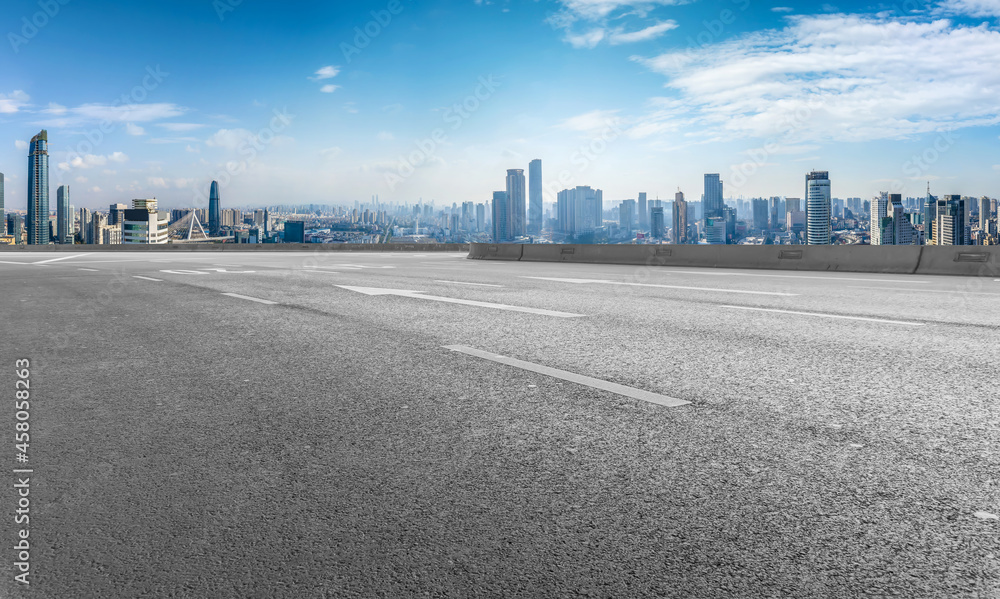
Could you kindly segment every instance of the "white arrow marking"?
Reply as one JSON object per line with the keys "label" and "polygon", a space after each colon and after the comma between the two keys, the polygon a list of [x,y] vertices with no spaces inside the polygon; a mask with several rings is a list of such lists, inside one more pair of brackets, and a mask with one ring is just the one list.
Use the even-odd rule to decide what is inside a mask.
{"label": "white arrow marking", "polygon": [[37,265],[60,261],[70,259],[87,256],[89,253],[84,254],[74,255],[45,260],[32,263]]}
{"label": "white arrow marking", "polygon": [[790,297],[800,295],[789,293],[756,291],[714,288],[708,288],[685,286],[681,286],[654,284],[634,283],[595,279],[580,279],[560,278],[538,277],[520,277],[523,278],[561,282],[579,284],[597,284],[631,286],[673,289],[717,292],[730,293],[762,295],[779,296]]}
{"label": "white arrow marking", "polygon": [[495,309],[528,313],[563,318],[570,318],[582,317],[586,315],[540,309],[506,305],[494,303],[426,295],[421,291],[345,286],[337,285],[341,288],[371,296],[393,295],[417,299],[474,306]]}

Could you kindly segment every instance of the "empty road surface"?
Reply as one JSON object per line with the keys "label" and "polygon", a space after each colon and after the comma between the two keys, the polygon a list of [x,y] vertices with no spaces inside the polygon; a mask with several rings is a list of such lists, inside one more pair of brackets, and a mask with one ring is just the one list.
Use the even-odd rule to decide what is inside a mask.
{"label": "empty road surface", "polygon": [[[1000,282],[995,279],[479,261],[448,253],[86,253],[0,253],[2,331],[0,461],[9,471],[3,504],[1,597],[287,597],[291,598],[414,597],[1000,597],[1000,392]],[[15,447],[17,359],[30,359],[30,448]],[[20,530],[30,529],[30,589],[16,581]],[[16,524],[20,479],[30,478],[30,525]]]}

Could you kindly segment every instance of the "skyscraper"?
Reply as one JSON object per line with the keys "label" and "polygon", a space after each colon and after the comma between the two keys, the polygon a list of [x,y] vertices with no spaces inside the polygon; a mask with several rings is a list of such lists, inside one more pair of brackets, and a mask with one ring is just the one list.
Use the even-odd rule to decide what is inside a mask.
{"label": "skyscraper", "polygon": [[220,236],[221,230],[221,223],[219,185],[217,181],[212,181],[210,189],[209,202],[209,233],[212,237],[216,237]]}
{"label": "skyscraper", "polygon": [[109,213],[108,224],[112,226],[120,226],[122,221],[123,213],[129,207],[125,204],[117,203],[109,205]]}
{"label": "skyscraper", "polygon": [[649,212],[647,206],[647,194],[644,192],[640,192],[638,196],[638,226],[641,231],[649,231]]}
{"label": "skyscraper", "polygon": [[68,185],[62,185],[57,188],[57,192],[56,243],[65,244],[73,244],[73,217],[72,210],[70,206],[70,190]]}
{"label": "skyscraper", "polygon": [[806,175],[806,220],[807,244],[812,245],[828,245],[832,244],[831,209],[831,192],[828,171],[812,171]]}
{"label": "skyscraper", "polygon": [[540,235],[543,227],[543,204],[542,163],[540,159],[534,159],[529,164],[529,198],[528,231],[528,235]]}
{"label": "skyscraper", "polygon": [[635,229],[635,223],[636,201],[631,199],[622,202],[619,208],[619,215],[620,227],[626,236],[630,236]]}
{"label": "skyscraper", "polygon": [[6,219],[4,216],[4,177],[3,173],[0,173],[0,235],[6,234]]}
{"label": "skyscraper", "polygon": [[966,231],[964,224],[965,218],[965,205],[960,195],[947,195],[937,202],[935,230],[935,244],[940,245],[968,245],[969,242],[965,235]]}
{"label": "skyscraper", "polygon": [[752,200],[753,229],[766,234],[769,230],[769,215],[768,200],[763,198],[756,198]]}
{"label": "skyscraper", "polygon": [[8,234],[14,236],[14,244],[21,244],[23,233],[22,227],[23,227],[21,216],[15,213],[7,214],[7,228]]}
{"label": "skyscraper", "polygon": [[663,239],[665,229],[664,222],[664,210],[662,206],[657,206],[650,209],[651,231],[652,237],[658,239]]}
{"label": "skyscraper", "polygon": [[682,244],[687,242],[687,236],[688,220],[687,215],[688,211],[688,207],[682,192],[678,191],[675,196],[675,200],[673,204],[672,225],[672,241],[676,244]]}
{"label": "skyscraper", "polygon": [[928,182],[928,188],[924,206],[924,243],[927,245],[932,245],[936,243],[936,226],[937,204],[937,198],[931,195]]}
{"label": "skyscraper", "polygon": [[704,174],[704,183],[703,218],[709,218],[722,217],[724,204],[723,197],[723,184],[719,174]]}
{"label": "skyscraper", "polygon": [[509,229],[509,219],[508,196],[506,191],[496,191],[493,193],[492,210],[492,238],[494,243],[498,243],[510,240]]}
{"label": "skyscraper", "polygon": [[28,245],[47,245],[49,241],[49,164],[47,131],[43,130],[30,141],[28,160],[27,214],[28,220],[27,225]]}
{"label": "skyscraper", "polygon": [[525,201],[526,183],[523,169],[507,169],[506,188],[508,212],[508,238],[512,239],[526,235],[526,206]]}
{"label": "skyscraper", "polygon": [[892,244],[892,242],[884,238],[887,232],[887,223],[889,204],[889,196],[888,192],[882,192],[871,201],[870,228],[870,245],[881,245]]}

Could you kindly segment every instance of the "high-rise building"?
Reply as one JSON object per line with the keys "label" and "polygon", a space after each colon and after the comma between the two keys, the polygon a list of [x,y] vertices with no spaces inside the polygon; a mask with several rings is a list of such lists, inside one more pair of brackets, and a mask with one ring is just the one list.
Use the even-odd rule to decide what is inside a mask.
{"label": "high-rise building", "polygon": [[924,243],[927,245],[932,245],[937,243],[936,227],[937,203],[937,198],[930,193],[929,183],[924,205]]}
{"label": "high-rise building", "polygon": [[0,235],[6,235],[6,219],[4,216],[4,174],[0,172]]}
{"label": "high-rise building", "polygon": [[90,230],[91,217],[89,208],[81,208],[79,211],[79,226],[78,230],[80,242],[84,244],[90,243],[87,238],[88,231]]}
{"label": "high-rise building", "polygon": [[808,245],[830,245],[832,241],[831,210],[831,191],[828,171],[812,171],[806,175],[806,215],[807,223],[806,228]]}
{"label": "high-rise building", "polygon": [[23,235],[23,224],[21,216],[15,213],[7,214],[7,234],[13,236],[15,244],[21,244]]}
{"label": "high-rise building", "polygon": [[619,210],[619,225],[625,236],[631,237],[632,233],[635,229],[636,201],[632,199],[622,201]]}
{"label": "high-rise building", "polygon": [[[785,202],[786,212],[797,212],[802,210],[800,198],[785,198]],[[787,227],[787,221],[786,224]]]}
{"label": "high-rise building", "polygon": [[688,208],[686,200],[685,202],[683,192],[678,191],[675,195],[675,200],[673,204],[672,225],[672,241],[676,244],[682,244],[687,243],[688,239],[687,233],[688,225]]}
{"label": "high-rise building", "polygon": [[650,209],[651,231],[652,237],[656,239],[662,239],[665,233],[664,210],[662,206],[657,206]]}
{"label": "high-rise building", "polygon": [[965,220],[965,203],[959,195],[947,195],[942,199],[938,200],[936,209],[935,240],[936,245],[969,245],[966,235]]}
{"label": "high-rise building", "polygon": [[210,186],[209,203],[209,217],[208,219],[210,236],[215,237],[220,236],[221,228],[221,207],[219,189],[219,185],[217,181],[212,181]]}
{"label": "high-rise building", "polygon": [[647,206],[647,192],[640,192],[638,195],[638,202],[637,206],[638,214],[638,226],[641,231],[649,231],[649,212]]}
{"label": "high-rise building", "polygon": [[754,198],[752,202],[753,228],[755,232],[767,233],[769,230],[769,215],[768,200],[763,198]]}
{"label": "high-rise building", "polygon": [[122,226],[122,244],[167,244],[169,230],[168,229],[169,214],[165,211],[158,211],[156,199],[132,199],[132,209],[125,210]]}
{"label": "high-rise building", "polygon": [[724,205],[723,196],[723,183],[719,174],[704,174],[704,188],[703,211],[704,218],[713,217],[722,217]]}
{"label": "high-rise building", "polygon": [[286,221],[284,225],[284,241],[287,243],[305,243],[304,234],[304,221]]}
{"label": "high-rise building", "polygon": [[485,220],[486,210],[485,204],[481,203],[476,204],[476,232],[481,233],[485,231]]}
{"label": "high-rise building", "polygon": [[770,222],[770,230],[775,231],[779,231],[783,229],[785,225],[785,217],[786,209],[785,200],[779,197],[770,197],[770,204],[771,211]]}
{"label": "high-rise building", "polygon": [[891,217],[888,216],[889,204],[889,196],[888,192],[882,192],[871,201],[870,228],[870,245],[880,245],[891,244],[893,243],[885,238],[888,226],[891,222]]}
{"label": "high-rise building", "polygon": [[73,216],[70,205],[70,190],[68,185],[62,185],[57,188],[57,221],[56,242],[62,244],[73,244]]}
{"label": "high-rise building", "polygon": [[513,239],[526,235],[526,205],[525,201],[526,183],[523,169],[507,169],[506,187],[508,214],[508,239]]}
{"label": "high-rise building", "polygon": [[129,207],[125,204],[118,203],[109,205],[109,212],[108,223],[112,226],[121,226],[123,213]]}
{"label": "high-rise building", "polygon": [[[980,210],[979,215],[980,229],[986,231],[986,224],[991,218],[991,202],[990,198],[983,196],[980,200]],[[0,207],[2,207],[2,190],[0,190]],[[0,175],[0,188],[2,188],[2,175]]]}
{"label": "high-rise building", "polygon": [[543,194],[542,171],[542,161],[539,159],[534,159],[529,164],[529,198],[528,235],[540,235],[543,227]]}
{"label": "high-rise building", "polygon": [[27,214],[28,220],[27,225],[28,245],[47,245],[49,241],[49,161],[47,131],[43,130],[30,141],[28,160]]}
{"label": "high-rise building", "polygon": [[891,219],[891,231],[892,243],[895,245],[910,245],[914,243],[917,236],[916,232],[907,216],[906,216],[902,202],[901,194],[890,194],[889,214]]}
{"label": "high-rise building", "polygon": [[508,206],[508,196],[506,191],[496,191],[493,193],[492,208],[492,238],[494,243],[498,243],[510,240],[509,223],[510,212]]}

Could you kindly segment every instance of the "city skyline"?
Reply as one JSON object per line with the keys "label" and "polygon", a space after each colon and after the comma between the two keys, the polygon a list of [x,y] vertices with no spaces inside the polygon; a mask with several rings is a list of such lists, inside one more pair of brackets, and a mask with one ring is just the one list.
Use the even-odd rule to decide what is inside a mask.
{"label": "city skyline", "polygon": [[[224,196],[234,204],[263,206],[300,198],[304,202],[349,204],[377,193],[388,203],[487,201],[494,190],[490,173],[544,160],[544,203],[555,204],[558,190],[579,185],[598,185],[610,200],[634,199],[637,190],[666,199],[677,189],[698,190],[704,173],[719,173],[730,197],[800,196],[802,173],[819,168],[837,173],[834,197],[873,197],[882,190],[918,197],[928,180],[958,195],[995,195],[999,76],[989,67],[1000,46],[995,7],[959,0],[915,4],[893,9],[861,3],[840,4],[837,11],[796,2],[759,6],[743,2],[564,2],[474,2],[439,5],[393,2],[305,7],[293,15],[276,15],[248,4],[179,2],[168,7],[63,5],[35,31],[15,27],[8,39],[12,59],[0,66],[0,172],[6,173],[7,209],[22,210],[28,181],[20,166],[30,137],[43,127],[51,132],[51,186],[71,185],[76,206],[95,208],[140,197],[158,197],[164,205],[206,207],[209,181],[220,180]],[[123,24],[154,21],[217,41],[212,54]],[[10,4],[15,23],[30,22],[40,5],[19,0]],[[284,44],[276,53],[259,41],[265,35]],[[96,58],[112,51],[121,58],[112,65]],[[244,167],[225,182],[226,163]]]}

